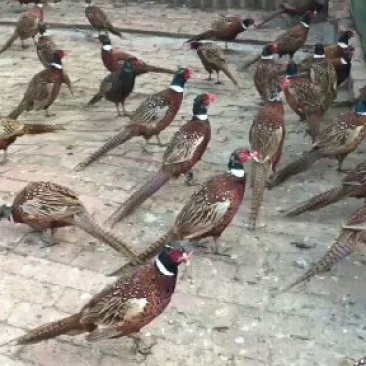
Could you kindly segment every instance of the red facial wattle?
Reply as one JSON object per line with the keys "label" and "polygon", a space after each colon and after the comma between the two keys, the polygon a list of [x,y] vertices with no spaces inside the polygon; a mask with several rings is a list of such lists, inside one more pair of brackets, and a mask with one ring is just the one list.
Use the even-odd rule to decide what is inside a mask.
{"label": "red facial wattle", "polygon": [[207,94],[204,102],[204,106],[206,106],[206,107],[213,103],[214,103],[218,100],[217,99],[216,95],[210,93],[208,94]]}
{"label": "red facial wattle", "polygon": [[193,70],[190,68],[189,68],[185,70],[184,74],[184,78],[186,81],[192,77],[193,75]]}

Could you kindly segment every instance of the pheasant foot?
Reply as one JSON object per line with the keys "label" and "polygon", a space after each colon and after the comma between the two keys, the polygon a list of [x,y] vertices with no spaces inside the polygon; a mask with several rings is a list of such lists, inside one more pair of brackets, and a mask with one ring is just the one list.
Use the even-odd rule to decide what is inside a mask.
{"label": "pheasant foot", "polygon": [[41,248],[45,248],[53,246],[58,244],[57,240],[54,237],[54,235],[56,231],[56,229],[52,228],[49,235],[48,230],[43,230],[41,233],[41,239],[44,244]]}
{"label": "pheasant foot", "polygon": [[149,355],[151,354],[151,350],[157,343],[158,342],[154,339],[148,344],[142,337],[140,334],[136,333],[129,335],[129,337],[133,340],[135,347],[136,353],[139,353],[145,356]]}

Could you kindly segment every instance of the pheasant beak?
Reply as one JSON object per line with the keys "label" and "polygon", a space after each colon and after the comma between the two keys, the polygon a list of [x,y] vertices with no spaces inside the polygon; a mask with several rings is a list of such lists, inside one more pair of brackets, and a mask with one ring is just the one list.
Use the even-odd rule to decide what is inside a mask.
{"label": "pheasant beak", "polygon": [[181,261],[186,263],[187,266],[189,266],[193,257],[193,251],[192,251],[187,254],[188,253],[183,253],[183,255]]}

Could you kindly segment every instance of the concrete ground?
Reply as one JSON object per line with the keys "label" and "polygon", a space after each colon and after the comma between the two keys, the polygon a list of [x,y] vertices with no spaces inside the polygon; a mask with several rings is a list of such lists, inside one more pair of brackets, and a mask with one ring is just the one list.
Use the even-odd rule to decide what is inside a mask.
{"label": "concrete ground", "polygon": [[[360,251],[325,275],[306,286],[271,299],[269,289],[281,287],[295,279],[332,244],[343,223],[362,203],[351,199],[292,220],[282,217],[279,210],[337,184],[343,176],[335,171],[335,161],[323,161],[273,191],[266,192],[263,210],[266,227],[251,234],[245,227],[251,195],[249,187],[240,212],[222,237],[223,246],[230,249],[231,259],[206,255],[198,248],[192,266],[193,282],[180,281],[171,305],[164,314],[143,330],[144,337],[157,337],[158,343],[147,358],[133,354],[131,341],[123,339],[90,344],[79,337],[63,337],[33,346],[0,349],[0,366],[81,366],[147,365],[248,366],[269,365],[273,366],[338,365],[344,356],[363,357],[366,334],[365,258]],[[65,31],[53,30],[55,42],[70,53],[64,64],[74,85],[74,98],[65,87],[51,109],[55,116],[47,118],[40,112],[25,113],[22,120],[64,124],[66,130],[56,134],[20,138],[9,150],[10,161],[0,168],[0,196],[2,202],[10,203],[15,195],[28,181],[48,180],[67,185],[78,193],[88,209],[101,222],[160,166],[162,149],[150,156],[141,152],[142,140],[136,139],[115,150],[81,173],[71,173],[72,168],[129,121],[125,118],[117,118],[114,106],[104,101],[89,109],[83,108],[96,90],[105,71],[99,57],[99,45],[95,39],[78,30]],[[91,296],[114,279],[104,275],[125,262],[122,257],[78,229],[63,229],[58,232],[60,245],[44,249],[38,236],[27,227],[0,222],[0,343],[22,334],[28,329],[77,311]],[[227,79],[223,85],[215,85],[205,81],[206,75],[195,53],[182,49],[182,40],[125,34],[123,41],[113,36],[112,43],[151,63],[168,67],[189,66],[195,70],[196,77],[187,84],[183,106],[174,122],[161,136],[165,142],[190,117],[193,98],[201,92],[213,92],[219,100],[209,111],[213,133],[212,140],[202,160],[194,169],[200,181],[225,170],[230,152],[240,146],[248,146],[248,133],[259,102],[250,74],[239,74],[235,68],[242,63],[243,53],[233,51],[228,54],[229,64],[239,77],[242,89],[239,93]],[[168,229],[182,206],[194,190],[179,180],[170,182],[115,229],[137,249],[141,250]],[[42,68],[31,42],[29,49],[22,51],[17,43],[0,57],[1,102],[0,115],[6,115],[18,104],[31,77]],[[175,10],[151,4],[129,7],[125,19],[124,8],[116,8],[112,19],[118,24],[133,21],[142,28],[159,29],[158,14],[165,14],[164,27],[178,27],[178,17],[182,28],[192,26],[192,31],[201,29],[200,22],[209,25],[212,16],[184,9]],[[311,146],[309,141],[298,133],[297,117],[287,108],[286,113],[287,136],[282,163],[286,164]],[[134,94],[128,99],[127,108],[132,111],[148,94],[164,89],[172,78],[168,75],[149,74],[138,78]],[[71,1],[46,9],[46,21],[84,22],[81,6]],[[16,5],[1,4],[1,20],[17,19]],[[352,167],[364,160],[365,147],[361,146],[344,164]],[[0,27],[0,44],[4,43],[13,30],[9,27]],[[326,117],[329,121],[344,109],[334,107]],[[305,242],[311,249],[298,249],[295,242]]]}

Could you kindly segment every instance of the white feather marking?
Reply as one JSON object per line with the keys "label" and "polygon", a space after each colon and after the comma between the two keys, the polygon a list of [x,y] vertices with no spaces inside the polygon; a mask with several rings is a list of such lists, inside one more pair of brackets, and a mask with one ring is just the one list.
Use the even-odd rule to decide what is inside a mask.
{"label": "white feather marking", "polygon": [[145,307],[148,303],[148,302],[146,298],[133,298],[128,300],[128,309],[125,314],[124,318],[124,322],[134,318],[142,313],[143,313]]}
{"label": "white feather marking", "polygon": [[348,64],[346,60],[343,58],[341,58],[341,63],[345,65],[347,65]]}
{"label": "white feather marking", "polygon": [[203,121],[208,119],[208,116],[206,115],[195,115],[196,118]]}
{"label": "white feather marking", "polygon": [[235,176],[240,178],[244,177],[245,173],[244,169],[230,169],[230,173]]}
{"label": "white feather marking", "polygon": [[355,112],[359,115],[366,116],[366,112]]}
{"label": "white feather marking", "polygon": [[309,28],[310,26],[311,25],[304,23],[306,22],[300,22],[305,28]]}
{"label": "white feather marking", "polygon": [[272,55],[268,55],[270,56],[261,56],[261,59],[265,60],[269,60],[274,59],[274,56]]}
{"label": "white feather marking", "polygon": [[342,42],[338,42],[338,46],[344,49],[348,48],[348,45],[346,43]]}
{"label": "white feather marking", "polygon": [[176,85],[171,85],[169,88],[175,91],[175,92],[182,93],[184,89],[180,86]]}
{"label": "white feather marking", "polygon": [[158,268],[159,272],[166,276],[174,276],[174,273],[171,272],[166,269],[166,268],[161,262],[158,258],[156,258],[155,262]]}
{"label": "white feather marking", "polygon": [[230,200],[224,200],[226,201],[219,202],[215,204],[215,211],[218,215],[218,217],[222,217],[225,215],[231,204]]}
{"label": "white feather marking", "polygon": [[36,4],[37,7],[42,8],[43,6],[43,4]]}
{"label": "white feather marking", "polygon": [[320,55],[314,54],[313,58],[316,59],[324,59],[325,57],[324,53],[323,55]]}
{"label": "white feather marking", "polygon": [[102,48],[107,51],[111,51],[113,49],[112,45],[103,45],[103,47]]}
{"label": "white feather marking", "polygon": [[43,36],[50,36],[51,34],[52,33],[46,30],[42,35]]}
{"label": "white feather marking", "polygon": [[244,23],[240,23],[242,24],[242,28],[245,30],[248,28]]}
{"label": "white feather marking", "polygon": [[62,65],[55,63],[51,63],[52,66],[58,69],[62,69]]}

